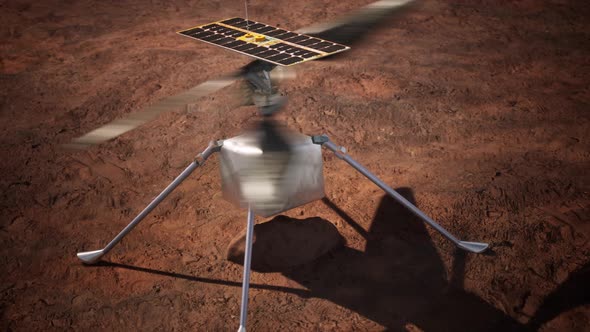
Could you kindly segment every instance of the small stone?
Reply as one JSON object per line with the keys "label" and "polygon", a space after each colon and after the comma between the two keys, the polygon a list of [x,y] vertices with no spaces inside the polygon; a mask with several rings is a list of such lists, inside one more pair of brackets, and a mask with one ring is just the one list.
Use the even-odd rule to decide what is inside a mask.
{"label": "small stone", "polygon": [[522,313],[530,317],[532,317],[535,313],[542,302],[542,298],[538,296],[534,295],[531,295],[526,298],[525,303],[522,309]]}
{"label": "small stone", "polygon": [[51,325],[55,327],[62,328],[63,328],[67,327],[68,323],[67,320],[63,319],[52,319],[51,321]]}
{"label": "small stone", "polygon": [[52,306],[56,304],[57,303],[53,300],[55,299],[47,298],[41,298],[40,301],[41,302],[44,304],[48,306]]}
{"label": "small stone", "polygon": [[554,277],[554,281],[558,284],[562,284],[567,279],[569,275],[568,271],[564,268],[559,268],[555,273]]}
{"label": "small stone", "polygon": [[407,323],[405,326],[406,331],[411,332],[422,332],[424,331],[417,326],[411,323]]}
{"label": "small stone", "polygon": [[489,218],[497,218],[501,216],[502,214],[501,212],[493,210],[489,210],[485,212]]}
{"label": "small stone", "polygon": [[91,178],[92,177],[92,173],[90,169],[87,167],[83,167],[78,170],[78,176],[80,180],[87,180]]}
{"label": "small stone", "polygon": [[570,242],[574,240],[574,237],[571,228],[570,228],[566,226],[563,226],[559,229],[562,239],[568,242]]}

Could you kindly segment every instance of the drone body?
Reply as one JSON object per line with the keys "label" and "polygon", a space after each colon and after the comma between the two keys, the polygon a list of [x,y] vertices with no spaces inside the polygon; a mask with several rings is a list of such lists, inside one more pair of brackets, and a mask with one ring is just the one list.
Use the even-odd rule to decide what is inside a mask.
{"label": "drone body", "polygon": [[359,16],[353,16],[346,21],[320,28],[313,28],[314,36],[306,35],[277,28],[260,23],[237,18],[223,20],[181,31],[183,35],[254,57],[258,59],[235,74],[206,82],[182,94],[170,97],[125,120],[118,120],[77,139],[69,146],[86,147],[108,140],[140,125],[168,108],[179,105],[228,85],[240,78],[244,78],[250,91],[251,102],[258,106],[262,119],[255,129],[238,136],[223,140],[213,140],[204,151],[103,249],[77,254],[84,263],[93,264],[107,253],[197,168],[216,152],[220,154],[221,179],[224,197],[237,206],[248,209],[243,287],[239,331],[245,331],[255,215],[269,217],[324,197],[324,190],[322,146],[335,154],[374,183],[419,218],[462,249],[475,253],[483,252],[489,246],[484,243],[462,241],[454,236],[347,154],[345,149],[336,145],[326,135],[308,136],[286,130],[272,120],[272,115],[283,108],[287,99],[279,93],[271,78],[271,72],[277,66],[287,66],[329,56],[347,50],[348,46],[329,41],[324,35],[332,33],[339,43],[345,31],[352,35],[365,32],[367,24],[373,23],[398,8],[410,2],[409,0],[382,0],[366,7]]}
{"label": "drone body", "polygon": [[324,188],[321,147],[312,142],[311,137],[291,132],[279,127],[271,120],[265,118],[256,129],[236,137],[224,140],[220,152],[220,164],[224,197],[231,202],[240,207],[246,208],[250,207],[255,214],[264,217],[269,217],[324,197]]}

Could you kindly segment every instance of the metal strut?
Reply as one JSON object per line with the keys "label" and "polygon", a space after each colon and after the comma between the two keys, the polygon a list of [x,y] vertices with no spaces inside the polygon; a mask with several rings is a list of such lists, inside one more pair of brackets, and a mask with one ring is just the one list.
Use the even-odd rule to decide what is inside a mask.
{"label": "metal strut", "polygon": [[177,177],[142,211],[110,242],[103,249],[78,253],[77,257],[85,263],[90,264],[96,263],[100,258],[106,254],[117,244],[136,226],[160,203],[197,168],[205,162],[205,161],[211,154],[220,150],[222,145],[222,141],[212,141],[206,149],[196,157],[194,161]]}
{"label": "metal strut", "polygon": [[238,332],[246,332],[247,309],[248,305],[249,293],[249,289],[251,266],[252,249],[255,218],[254,214],[251,208],[249,206],[248,211],[247,228],[244,255],[244,270],[242,290],[242,295],[240,315],[240,324]]}
{"label": "metal strut", "polygon": [[462,241],[453,235],[410,202],[394,190],[347,154],[345,149],[336,145],[325,135],[311,137],[313,142],[324,146],[335,153],[337,157],[345,161],[354,168],[382,189],[394,199],[405,207],[419,218],[431,226],[441,234],[460,248],[473,253],[480,253],[484,251],[488,248],[488,244],[485,243]]}

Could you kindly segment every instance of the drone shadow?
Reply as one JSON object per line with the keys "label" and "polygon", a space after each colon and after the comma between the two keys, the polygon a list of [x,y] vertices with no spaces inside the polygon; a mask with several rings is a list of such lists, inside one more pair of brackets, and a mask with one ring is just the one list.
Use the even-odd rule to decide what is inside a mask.
{"label": "drone shadow", "polygon": [[571,274],[565,282],[558,286],[556,290],[546,297],[534,316],[527,325],[530,329],[535,331],[548,322],[552,320],[562,313],[578,307],[590,304],[590,262],[587,262],[584,266]]}
{"label": "drone shadow", "polygon": [[[326,197],[323,202],[368,241],[363,252],[346,247],[307,265],[285,273],[287,277],[299,282],[309,289],[312,297],[321,297],[348,308],[384,326],[389,330],[408,330],[408,324],[412,324],[425,331],[537,331],[545,324],[565,312],[575,308],[590,304],[590,262],[571,274],[568,279],[545,298],[528,323],[522,324],[463,288],[467,253],[459,248],[455,252],[450,276],[446,279],[444,265],[423,223],[406,209],[388,196],[383,196],[368,232]],[[416,205],[412,190],[408,188],[397,188],[400,194]]]}
{"label": "drone shadow", "polygon": [[[408,325],[412,324],[425,331],[515,331],[526,329],[513,319],[476,296],[461,289],[466,255],[458,250],[454,260],[451,279],[447,280],[445,267],[424,224],[406,209],[387,195],[381,201],[369,230],[365,231],[360,225],[328,199],[324,199],[324,203],[331,208],[367,240],[364,252],[347,247],[337,250],[315,261],[283,273],[287,277],[305,286],[311,292],[311,296],[325,299],[347,308],[391,330],[407,330]],[[415,205],[414,193],[408,188],[397,188],[398,192]]]}
{"label": "drone shadow", "polygon": [[[383,196],[368,232],[345,212],[327,198],[322,201],[367,240],[364,252],[344,246],[308,263],[282,271],[283,275],[305,286],[307,290],[272,285],[250,284],[251,288],[289,293],[305,298],[322,298],[347,308],[383,326],[388,330],[399,331],[413,330],[412,325],[424,331],[534,331],[564,312],[590,303],[590,262],[574,273],[552,293],[546,297],[534,315],[527,324],[522,324],[470,292],[463,290],[464,273],[467,254],[460,249],[455,252],[451,274],[447,279],[444,264],[424,224],[406,209],[388,196]],[[106,266],[126,269],[193,281],[232,287],[242,287],[241,282],[205,278],[110,262],[101,262],[95,266]],[[398,192],[415,205],[412,189],[407,188],[397,188]]]}
{"label": "drone shadow", "polygon": [[[169,272],[143,267],[106,261],[101,261],[93,265],[85,265],[88,267],[105,267],[120,268],[168,277],[196,282],[213,284],[217,285],[235,287],[242,287],[242,282],[200,277],[184,274],[173,272]],[[275,291],[293,294],[305,298],[310,296],[310,292],[306,290],[288,287],[251,283],[249,288],[264,290]]]}

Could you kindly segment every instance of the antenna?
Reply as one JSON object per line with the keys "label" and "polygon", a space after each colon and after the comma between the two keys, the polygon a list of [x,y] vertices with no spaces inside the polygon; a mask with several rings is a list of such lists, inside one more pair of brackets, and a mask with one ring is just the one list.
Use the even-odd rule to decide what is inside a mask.
{"label": "antenna", "polygon": [[246,30],[250,31],[249,30],[249,25],[248,8],[248,0],[245,0],[245,8],[246,24]]}

